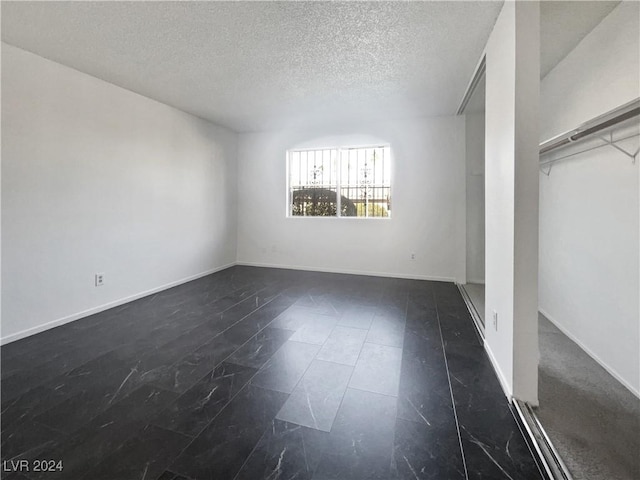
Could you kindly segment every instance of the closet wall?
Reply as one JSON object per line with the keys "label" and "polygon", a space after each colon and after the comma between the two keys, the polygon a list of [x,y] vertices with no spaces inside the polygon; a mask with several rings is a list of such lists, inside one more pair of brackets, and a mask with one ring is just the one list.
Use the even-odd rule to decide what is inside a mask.
{"label": "closet wall", "polygon": [[[610,147],[603,147],[555,164],[549,176],[540,173],[540,240],[539,303],[541,312],[545,315],[611,373],[638,396],[640,390],[639,227],[639,163]],[[548,139],[640,96],[639,27],[640,3],[623,2],[541,81],[541,140]],[[637,137],[623,146],[630,150],[637,149],[638,141]]]}

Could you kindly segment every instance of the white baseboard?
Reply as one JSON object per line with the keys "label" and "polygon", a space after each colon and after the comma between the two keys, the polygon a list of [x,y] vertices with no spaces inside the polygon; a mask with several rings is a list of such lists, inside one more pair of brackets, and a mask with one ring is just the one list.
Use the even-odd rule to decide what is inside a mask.
{"label": "white baseboard", "polygon": [[0,345],[4,345],[67,323],[104,311],[167,289],[183,284],[225,269],[233,266],[237,263],[233,262],[222,266],[218,267],[172,282],[141,292],[88,309],[33,327],[5,336],[0,338]]}
{"label": "white baseboard", "polygon": [[505,377],[496,360],[491,348],[485,338],[484,347],[490,360],[498,378],[500,384],[503,390],[503,392],[510,402],[513,398],[513,393]]}
{"label": "white baseboard", "polygon": [[238,261],[236,265],[283,269],[311,271],[329,273],[335,273],[353,275],[373,276],[377,277],[396,278],[419,280],[438,281],[456,283],[455,277],[445,277],[429,276],[414,274],[408,274],[370,271],[362,270],[355,270],[315,267],[313,266],[303,266],[280,264],[272,264],[252,262]]}
{"label": "white baseboard", "polygon": [[467,283],[479,284],[484,285],[485,283],[485,279],[481,279],[467,278],[466,284]]}
{"label": "white baseboard", "polygon": [[627,382],[623,377],[619,375],[615,369],[611,367],[599,357],[568,330],[564,327],[543,309],[539,307],[539,312],[543,315],[563,333],[576,344],[595,361],[619,382],[633,394],[640,399],[640,391],[635,389],[632,385]]}

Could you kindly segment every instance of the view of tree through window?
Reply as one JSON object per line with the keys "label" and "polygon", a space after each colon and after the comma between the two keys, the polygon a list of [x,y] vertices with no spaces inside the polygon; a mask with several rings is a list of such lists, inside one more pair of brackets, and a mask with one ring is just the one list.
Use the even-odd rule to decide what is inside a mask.
{"label": "view of tree through window", "polygon": [[391,210],[390,181],[390,148],[386,146],[373,146],[371,147],[353,147],[311,150],[297,150],[288,152],[289,179],[289,215],[297,216],[390,217]]}

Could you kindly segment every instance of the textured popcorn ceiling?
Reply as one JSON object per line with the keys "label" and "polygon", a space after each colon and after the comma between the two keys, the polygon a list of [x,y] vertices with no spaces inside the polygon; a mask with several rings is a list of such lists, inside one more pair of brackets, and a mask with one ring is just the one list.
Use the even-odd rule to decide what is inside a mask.
{"label": "textured popcorn ceiling", "polygon": [[294,126],[307,127],[344,122],[454,113],[501,7],[501,3],[481,2],[158,2],[2,2],[2,35],[3,41],[241,132]]}
{"label": "textured popcorn ceiling", "polygon": [[[19,2],[2,2],[2,39],[6,42],[238,131],[250,131],[291,127],[309,128],[330,124],[421,116],[454,115],[503,2],[112,2]],[[571,35],[576,9],[552,10],[551,20],[557,18],[556,26],[547,28],[541,48],[554,54],[550,64],[567,54],[553,49],[556,43],[570,49],[580,40]],[[593,16],[578,14],[583,30],[593,23]]]}

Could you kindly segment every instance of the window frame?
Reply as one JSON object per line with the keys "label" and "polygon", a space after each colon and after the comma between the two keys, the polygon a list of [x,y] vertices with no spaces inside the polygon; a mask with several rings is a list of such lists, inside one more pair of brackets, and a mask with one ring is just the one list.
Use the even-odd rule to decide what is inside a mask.
{"label": "window frame", "polygon": [[[337,146],[325,146],[298,148],[287,149],[285,156],[286,169],[285,216],[288,219],[338,219],[361,220],[380,220],[391,221],[393,217],[390,210],[388,216],[348,216],[340,215],[341,205],[341,196],[340,191],[343,186],[341,182],[342,152],[352,149],[363,149],[384,148],[388,149],[388,157],[387,161],[391,162],[389,168],[389,192],[394,192],[394,163],[392,149],[390,143],[371,143],[359,145],[349,144]],[[292,215],[292,193],[290,171],[291,167],[291,154],[294,152],[302,152],[321,151],[324,150],[336,150],[336,169],[337,173],[336,188],[336,215]]]}

